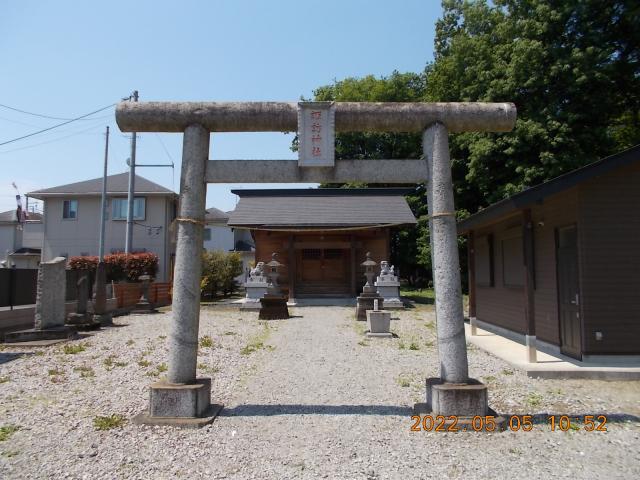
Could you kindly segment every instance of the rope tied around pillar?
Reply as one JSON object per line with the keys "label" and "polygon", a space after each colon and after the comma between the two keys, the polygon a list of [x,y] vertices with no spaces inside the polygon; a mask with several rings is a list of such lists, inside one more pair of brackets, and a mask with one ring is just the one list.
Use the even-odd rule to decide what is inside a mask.
{"label": "rope tied around pillar", "polygon": [[205,222],[201,220],[190,218],[183,218],[179,217],[174,220],[178,222],[179,222],[195,224],[196,225],[200,225],[204,226]]}

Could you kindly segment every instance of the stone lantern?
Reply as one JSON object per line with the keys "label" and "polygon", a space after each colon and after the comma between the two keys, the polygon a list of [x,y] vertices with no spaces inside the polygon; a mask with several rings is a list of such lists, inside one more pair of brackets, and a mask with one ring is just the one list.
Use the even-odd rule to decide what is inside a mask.
{"label": "stone lantern", "polygon": [[363,288],[362,294],[357,298],[356,319],[360,321],[367,321],[366,310],[374,310],[374,301],[378,299],[378,308],[382,310],[384,298],[378,295],[374,284],[375,270],[377,263],[371,259],[371,255],[369,251],[366,254],[366,260],[361,264],[365,269],[365,274],[366,282]]}
{"label": "stone lantern", "polygon": [[268,287],[268,294],[273,295],[281,295],[280,287],[278,283],[278,279],[281,274],[277,271],[283,264],[277,261],[276,257],[279,255],[276,253],[272,253],[272,260],[265,265],[268,267],[267,276],[269,280]]}
{"label": "stone lantern", "polygon": [[267,292],[260,300],[261,307],[259,313],[259,319],[269,320],[280,319],[287,319],[289,316],[287,305],[287,298],[282,293],[278,281],[280,274],[278,269],[284,265],[277,261],[277,253],[273,253],[271,261],[265,264],[266,270],[266,275],[269,280],[267,288]]}

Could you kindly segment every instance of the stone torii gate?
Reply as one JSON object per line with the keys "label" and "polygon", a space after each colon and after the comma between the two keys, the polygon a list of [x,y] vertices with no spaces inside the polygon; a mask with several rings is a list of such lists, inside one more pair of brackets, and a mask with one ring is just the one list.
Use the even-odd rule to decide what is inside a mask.
{"label": "stone torii gate", "polygon": [[201,425],[212,421],[222,407],[210,404],[211,378],[196,378],[200,300],[201,257],[207,183],[272,183],[325,182],[410,183],[427,182],[428,209],[431,234],[440,374],[439,378],[427,379],[427,410],[435,414],[468,416],[487,415],[486,387],[469,377],[460,279],[456,224],[448,140],[448,132],[503,132],[513,130],[516,118],[516,107],[510,103],[375,103],[339,102],[329,105],[331,125],[336,131],[423,132],[424,160],[333,160],[333,150],[329,166],[308,166],[297,160],[208,160],[210,133],[218,132],[298,131],[303,105],[292,102],[121,102],[116,108],[116,120],[122,132],[183,132],[183,142],[177,246],[173,290],[173,321],[170,335],[168,380],[150,385],[150,406],[148,412],[137,417],[138,421],[152,424]]}

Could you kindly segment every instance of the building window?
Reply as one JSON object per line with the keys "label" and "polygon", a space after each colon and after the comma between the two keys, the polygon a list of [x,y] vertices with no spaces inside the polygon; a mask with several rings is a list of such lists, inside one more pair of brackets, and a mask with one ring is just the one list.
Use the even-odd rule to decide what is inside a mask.
{"label": "building window", "polygon": [[[128,212],[128,198],[114,198],[112,201],[112,220],[126,220]],[[144,197],[135,197],[134,201],[133,216],[133,220],[145,220],[146,208],[146,202]]]}
{"label": "building window", "polygon": [[77,200],[63,200],[63,219],[77,219],[78,202]]}
{"label": "building window", "polygon": [[338,259],[342,258],[343,254],[343,250],[339,249],[326,249],[324,252],[324,259]]}
{"label": "building window", "polygon": [[211,239],[211,228],[205,228],[204,230],[203,237],[204,241],[210,241]]}
{"label": "building window", "polygon": [[503,239],[501,243],[502,247],[503,285],[519,287],[524,285],[524,270],[523,247],[523,241],[521,236],[520,236]]}
{"label": "building window", "polygon": [[320,260],[322,256],[322,250],[320,249],[303,249],[302,252],[302,258],[305,260]]}
{"label": "building window", "polygon": [[475,247],[476,275],[477,286],[494,287],[494,270],[493,235],[487,235],[478,238]]}

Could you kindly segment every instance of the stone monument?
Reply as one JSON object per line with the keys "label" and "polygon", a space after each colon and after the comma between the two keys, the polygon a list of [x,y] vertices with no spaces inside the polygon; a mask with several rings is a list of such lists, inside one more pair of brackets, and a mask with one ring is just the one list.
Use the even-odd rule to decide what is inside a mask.
{"label": "stone monument", "polygon": [[66,325],[71,325],[81,330],[89,330],[101,327],[100,326],[100,322],[95,320],[91,314],[89,314],[87,307],[88,305],[90,289],[90,283],[89,272],[83,270],[78,272],[78,279],[76,283],[76,304],[77,302],[76,312],[68,313],[66,321]]}
{"label": "stone monument", "polygon": [[404,308],[404,305],[400,298],[399,290],[400,284],[398,276],[394,273],[394,266],[389,267],[387,260],[380,262],[381,269],[380,274],[377,278],[375,285],[377,288],[377,293],[384,298],[384,305],[387,310]]}
{"label": "stone monument", "polygon": [[150,275],[142,275],[138,278],[142,283],[142,292],[141,296],[139,300],[134,307],[131,313],[138,314],[147,314],[158,313],[154,306],[149,300],[149,288],[152,278]]}
{"label": "stone monument", "polygon": [[361,321],[366,321],[367,319],[366,310],[374,310],[374,300],[378,300],[378,305],[382,310],[384,301],[383,297],[379,296],[376,291],[376,288],[373,284],[373,279],[375,275],[375,271],[374,270],[377,263],[371,259],[371,255],[368,251],[366,254],[366,260],[361,265],[365,267],[365,274],[366,282],[363,288],[362,294],[357,298],[356,315],[356,320]]}
{"label": "stone monument", "polygon": [[368,325],[369,329],[365,334],[369,337],[390,338],[394,337],[390,330],[391,313],[386,310],[380,310],[377,298],[374,302],[374,309],[366,311]]}
{"label": "stone monument", "polygon": [[267,293],[269,284],[268,278],[265,274],[264,269],[264,262],[258,262],[254,268],[250,271],[249,276],[244,285],[246,292],[245,298],[240,308],[242,310],[259,310],[261,307],[260,299]]}
{"label": "stone monument", "polygon": [[112,313],[107,310],[106,274],[106,266],[104,261],[99,262],[96,270],[95,289],[95,296],[93,306],[93,319],[103,325],[113,324]]}
{"label": "stone monument", "polygon": [[75,328],[65,325],[66,261],[65,257],[57,257],[47,262],[41,262],[39,267],[36,300],[34,329],[5,333],[5,343],[18,342],[63,339],[73,338],[77,332]]}
{"label": "stone monument", "polygon": [[282,293],[278,281],[279,273],[277,269],[283,265],[275,259],[278,254],[273,252],[271,261],[265,265],[268,267],[268,277],[269,281],[266,294],[260,300],[260,304],[259,319],[271,320],[280,319],[288,319],[289,315],[287,305],[287,299]]}

